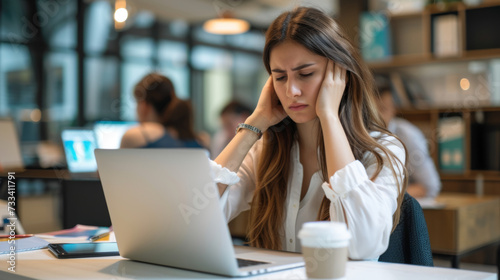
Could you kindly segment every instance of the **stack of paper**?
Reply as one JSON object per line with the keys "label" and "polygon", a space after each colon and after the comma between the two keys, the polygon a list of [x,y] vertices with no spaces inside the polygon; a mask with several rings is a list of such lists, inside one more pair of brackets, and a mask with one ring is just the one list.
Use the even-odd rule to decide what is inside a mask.
{"label": "stack of paper", "polygon": [[109,231],[109,228],[105,227],[90,226],[84,225],[79,225],[79,224],[74,227],[70,229],[68,229],[57,231],[40,234],[35,235],[42,238],[71,238],[77,240],[87,240],[91,237],[105,232]]}

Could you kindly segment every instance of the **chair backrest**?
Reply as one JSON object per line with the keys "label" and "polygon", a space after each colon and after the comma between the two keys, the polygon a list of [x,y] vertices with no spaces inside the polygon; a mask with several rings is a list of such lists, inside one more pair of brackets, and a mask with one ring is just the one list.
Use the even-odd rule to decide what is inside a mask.
{"label": "chair backrest", "polygon": [[432,255],[427,227],[424,215],[420,204],[412,197],[409,194],[405,193],[402,204],[400,220],[398,225],[390,237],[388,249],[380,256],[379,261],[385,262],[411,264],[429,266],[433,266],[433,262]]}

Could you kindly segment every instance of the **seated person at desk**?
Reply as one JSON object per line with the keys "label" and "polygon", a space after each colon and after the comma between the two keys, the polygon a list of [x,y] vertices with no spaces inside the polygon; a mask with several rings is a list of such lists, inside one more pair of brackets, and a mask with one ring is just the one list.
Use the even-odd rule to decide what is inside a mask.
{"label": "seated person at desk", "polygon": [[220,119],[222,126],[220,130],[215,134],[212,142],[211,155],[215,158],[230,141],[234,137],[236,128],[239,123],[243,123],[247,117],[251,115],[252,111],[249,107],[242,103],[234,100],[230,102],[221,110],[220,115]]}
{"label": "seated person at desk", "polygon": [[299,7],[290,12],[283,13],[268,27],[263,55],[264,65],[270,75],[262,90],[255,110],[238,128],[238,132],[212,164],[227,220],[233,219],[243,211],[250,210],[248,239],[251,246],[298,252],[301,248],[297,233],[305,222],[318,220],[346,222],[352,236],[349,246],[349,258],[354,259],[376,259],[388,249],[389,237],[399,220],[401,204],[406,188],[405,150],[401,142],[386,130],[377,109],[374,81],[368,68],[361,59],[359,53],[335,21],[323,12],[313,8]]}
{"label": "seated person at desk", "polygon": [[153,73],[145,76],[135,87],[134,94],[137,104],[137,115],[140,125],[129,129],[124,135],[121,141],[120,148],[181,148],[186,147],[199,148],[203,147],[198,143],[193,126],[193,114],[191,105],[188,101],[177,99],[172,82],[167,77]]}
{"label": "seated person at desk", "polygon": [[439,194],[441,187],[440,178],[433,161],[429,154],[428,150],[427,141],[421,130],[405,119],[395,117],[396,113],[396,109],[390,88],[386,87],[382,87],[378,90],[380,95],[379,102],[379,107],[382,117],[387,125],[388,130],[397,136],[405,145],[408,152],[408,166],[409,183],[407,191],[410,195],[416,198],[429,197],[434,197]]}

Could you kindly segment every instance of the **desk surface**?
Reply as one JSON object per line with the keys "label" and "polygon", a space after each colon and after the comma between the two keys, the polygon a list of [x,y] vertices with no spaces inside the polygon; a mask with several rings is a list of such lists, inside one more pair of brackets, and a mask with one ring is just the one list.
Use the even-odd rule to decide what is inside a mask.
{"label": "desk surface", "polygon": [[449,193],[442,193],[436,199],[436,201],[445,205],[445,207],[440,209],[424,209],[424,213],[427,224],[430,239],[431,247],[434,253],[457,255],[461,255],[476,249],[490,244],[494,244],[500,241],[500,197],[496,196],[477,196],[473,194]]}
{"label": "desk surface", "polygon": [[[119,257],[111,257],[61,260],[54,258],[48,249],[18,253],[16,257],[16,272],[8,272],[8,255],[0,255],[0,279],[49,279],[53,280],[62,279],[177,279],[229,279],[224,277],[177,269],[132,261]],[[347,279],[352,280],[360,279],[381,280],[397,279],[414,280],[424,279],[428,280],[463,279],[471,280],[478,279],[497,280],[496,274],[446,268],[426,267],[366,261],[350,261],[347,265]],[[252,277],[234,279],[307,279],[304,267]]]}
{"label": "desk surface", "polygon": [[[78,173],[74,174],[70,173],[68,169],[53,168],[49,169],[32,169],[16,170],[12,170],[16,179],[31,179],[54,180],[99,180],[98,174],[96,172],[92,172],[79,174]],[[0,171],[0,179],[9,177],[8,170],[3,170],[5,171]]]}

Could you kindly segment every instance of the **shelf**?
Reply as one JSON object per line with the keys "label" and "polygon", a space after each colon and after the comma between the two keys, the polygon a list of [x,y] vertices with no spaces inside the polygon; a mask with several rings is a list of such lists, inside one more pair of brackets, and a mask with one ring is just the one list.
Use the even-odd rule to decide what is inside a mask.
{"label": "shelf", "polygon": [[459,174],[441,173],[440,175],[440,179],[448,181],[453,180],[474,181],[478,179],[478,174],[482,174],[484,182],[485,181],[500,181],[500,171],[489,170],[481,171],[476,170],[472,170],[467,174]]}
{"label": "shelf", "polygon": [[367,64],[370,69],[378,71],[391,70],[402,67],[411,67],[421,65],[439,64],[444,63],[462,62],[500,58],[500,48],[495,49],[481,50],[467,51],[463,52],[462,56],[456,57],[437,58],[430,55],[420,54],[422,55],[406,55],[394,56],[385,61],[373,62],[368,62]]}
{"label": "shelf", "polygon": [[476,112],[480,111],[485,112],[500,112],[500,107],[498,106],[480,106],[482,107],[469,108],[465,108],[461,107],[453,108],[446,107],[446,108],[431,107],[427,108],[402,108],[398,111],[403,115],[414,114],[419,114],[442,113],[449,113],[472,112]]}
{"label": "shelf", "polygon": [[[485,0],[482,4],[474,6],[468,6],[461,2],[444,5],[429,5],[421,12],[414,12],[402,14],[386,14],[389,19],[389,27],[391,34],[390,48],[392,55],[378,61],[367,61],[368,66],[375,72],[389,72],[398,68],[437,64],[486,60],[500,58],[500,39],[494,35],[497,30],[495,26],[499,26],[500,0],[489,1]],[[455,56],[445,57],[438,57],[434,55],[434,21],[444,14],[456,14],[458,18],[458,33],[459,48]]]}

